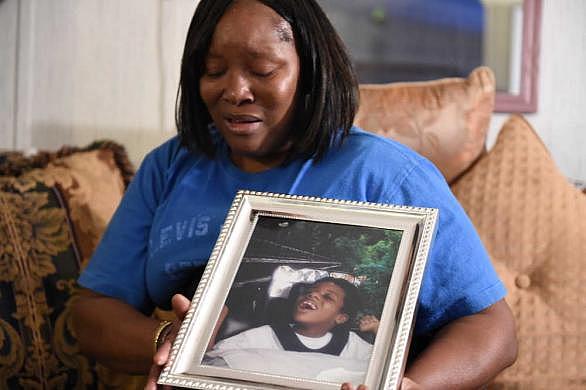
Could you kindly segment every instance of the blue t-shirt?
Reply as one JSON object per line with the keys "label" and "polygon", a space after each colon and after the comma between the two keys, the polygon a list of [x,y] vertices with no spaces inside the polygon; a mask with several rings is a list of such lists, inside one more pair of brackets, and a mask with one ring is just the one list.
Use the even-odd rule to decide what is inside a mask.
{"label": "blue t-shirt", "polygon": [[434,208],[440,209],[437,232],[423,280],[416,323],[416,334],[431,331],[456,318],[478,312],[504,297],[505,289],[492,267],[482,243],[465,213],[452,194],[443,177],[429,161],[399,143],[353,128],[342,146],[333,146],[319,162],[309,159],[297,159],[275,168],[258,173],[244,173],[231,162],[226,144],[220,143],[214,159],[190,152],[175,137],[148,154],[130,185],[90,262],[79,278],[80,284],[99,293],[118,298],[147,314],[156,306],[168,308],[173,294],[180,291],[193,276],[193,270],[205,266],[231,203],[237,191],[243,189],[258,191]]}

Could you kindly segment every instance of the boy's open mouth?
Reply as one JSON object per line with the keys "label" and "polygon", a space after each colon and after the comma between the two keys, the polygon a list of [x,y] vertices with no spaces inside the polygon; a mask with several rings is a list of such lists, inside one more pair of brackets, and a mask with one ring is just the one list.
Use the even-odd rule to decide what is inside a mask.
{"label": "boy's open mouth", "polygon": [[317,305],[313,302],[310,300],[303,300],[299,303],[298,307],[301,309],[308,310],[317,310]]}

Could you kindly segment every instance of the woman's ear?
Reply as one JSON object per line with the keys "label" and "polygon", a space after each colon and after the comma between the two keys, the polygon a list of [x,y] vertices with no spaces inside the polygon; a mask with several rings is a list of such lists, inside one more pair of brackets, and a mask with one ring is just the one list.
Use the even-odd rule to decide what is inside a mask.
{"label": "woman's ear", "polygon": [[336,325],[340,325],[348,321],[349,317],[348,315],[344,313],[341,313],[337,315],[335,319]]}

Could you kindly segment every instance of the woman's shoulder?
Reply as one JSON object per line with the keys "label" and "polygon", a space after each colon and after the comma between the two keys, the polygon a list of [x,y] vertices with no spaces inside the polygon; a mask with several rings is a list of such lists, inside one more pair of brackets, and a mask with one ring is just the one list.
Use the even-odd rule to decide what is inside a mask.
{"label": "woman's shoulder", "polygon": [[398,176],[405,175],[410,172],[417,172],[425,176],[429,175],[435,177],[441,175],[437,169],[428,159],[406,146],[396,141],[364,130],[357,127],[352,127],[348,135],[341,145],[333,147],[329,156],[334,162],[340,163],[344,161],[352,167],[358,167],[362,170],[377,172],[383,172],[385,177],[393,177],[395,180]]}
{"label": "woman's shoulder", "polygon": [[369,132],[357,127],[352,127],[345,141],[348,151],[351,152],[363,153],[369,156],[386,159],[392,159],[398,162],[416,163],[426,159],[410,148],[392,139],[383,137],[375,133]]}
{"label": "woman's shoulder", "polygon": [[[447,186],[443,177],[437,168],[426,158],[399,142],[353,127],[342,144],[333,146],[317,173],[324,171],[330,174],[335,173],[337,180],[348,182],[348,187],[360,196],[372,202],[401,204],[409,204],[414,201],[419,205],[427,204],[428,199],[421,199],[428,196],[434,198],[437,192],[445,193]],[[422,194],[421,188],[425,189]]]}
{"label": "woman's shoulder", "polygon": [[176,173],[192,165],[200,159],[205,157],[203,154],[192,151],[182,144],[181,139],[175,135],[160,145],[151,150],[145,157],[141,164],[141,170],[147,171],[156,172],[165,176],[172,177]]}
{"label": "woman's shoulder", "polygon": [[189,151],[183,146],[179,137],[175,135],[150,151],[145,157],[144,162],[151,163],[157,163],[157,165],[167,166],[171,166],[176,160],[189,154]]}

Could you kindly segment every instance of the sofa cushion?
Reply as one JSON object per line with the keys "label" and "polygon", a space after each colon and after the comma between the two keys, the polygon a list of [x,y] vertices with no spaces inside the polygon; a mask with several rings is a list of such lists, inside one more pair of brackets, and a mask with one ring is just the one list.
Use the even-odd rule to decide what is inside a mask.
{"label": "sofa cushion", "polygon": [[474,70],[467,79],[459,78],[451,78],[422,82],[412,82],[364,85],[360,85],[360,108],[355,119],[355,124],[365,129],[396,140],[410,147],[432,161],[441,171],[449,183],[469,167],[484,150],[485,140],[492,111],[494,106],[495,80],[492,71],[486,67],[481,67]]}
{"label": "sofa cushion", "polygon": [[519,343],[518,361],[497,378],[494,387],[502,388],[551,389],[583,389],[586,385],[586,286],[586,196],[569,183],[557,168],[546,148],[529,124],[520,116],[513,116],[505,124],[498,136],[495,146],[452,186],[453,191],[470,216],[490,254],[496,268],[509,290],[507,300],[516,318]]}
{"label": "sofa cushion", "polygon": [[[0,377],[0,388],[67,388],[78,384],[86,386],[94,378],[86,377],[89,362],[84,357],[71,355],[71,329],[62,314],[68,310],[67,303],[79,270],[80,260],[74,245],[65,207],[57,189],[39,183],[23,192],[5,185],[0,192],[0,326],[2,345],[1,351],[2,373]],[[58,357],[67,361],[67,366]]]}
{"label": "sofa cushion", "polygon": [[65,147],[56,152],[41,152],[29,157],[17,152],[0,154],[0,174],[6,178],[10,176],[14,187],[24,191],[40,182],[50,187],[58,187],[69,210],[75,236],[81,255],[83,265],[89,259],[133,174],[133,169],[122,146],[110,141],[101,141],[92,144],[85,148]]}
{"label": "sofa cushion", "polygon": [[71,324],[70,309],[73,300],[72,296],[80,269],[93,250],[114,210],[119,202],[132,172],[131,166],[125,158],[124,149],[113,143],[101,142],[84,149],[67,148],[55,153],[43,153],[29,158],[17,153],[0,154],[0,172],[12,174],[0,177],[0,388],[91,388],[108,387],[124,380],[112,374],[80,354]]}

